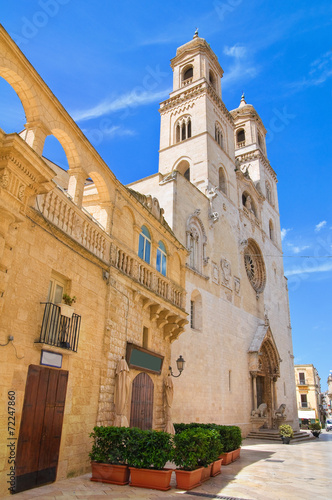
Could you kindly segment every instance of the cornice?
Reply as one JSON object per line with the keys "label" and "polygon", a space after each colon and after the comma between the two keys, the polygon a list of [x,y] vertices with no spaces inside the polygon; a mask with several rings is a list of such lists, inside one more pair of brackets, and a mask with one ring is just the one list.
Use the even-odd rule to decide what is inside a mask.
{"label": "cornice", "polygon": [[248,161],[255,160],[260,160],[273,178],[277,183],[277,175],[273,168],[271,166],[265,155],[258,148],[254,151],[238,155],[236,155],[236,159],[239,159],[241,163],[244,163]]}

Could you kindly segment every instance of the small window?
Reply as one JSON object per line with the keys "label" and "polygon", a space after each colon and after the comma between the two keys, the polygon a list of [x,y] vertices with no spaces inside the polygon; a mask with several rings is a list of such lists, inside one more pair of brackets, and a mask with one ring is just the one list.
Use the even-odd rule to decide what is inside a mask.
{"label": "small window", "polygon": [[272,220],[270,220],[269,223],[269,236],[272,241],[274,241],[274,228]]}
{"label": "small window", "polygon": [[305,385],[305,373],[299,373],[299,381],[301,385]]}
{"label": "small window", "polygon": [[215,88],[215,78],[214,74],[210,69],[209,74],[209,81],[211,85]]}
{"label": "small window", "polygon": [[308,395],[304,394],[299,395],[301,396],[301,407],[304,408],[308,408],[308,405],[307,396]]}
{"label": "small window", "polygon": [[193,77],[193,68],[192,66],[188,68],[185,71],[183,76],[183,80],[187,80]]}
{"label": "small window", "polygon": [[146,226],[142,226],[141,231],[141,233],[139,237],[139,243],[138,256],[143,260],[148,263],[150,263],[151,245],[151,239],[150,234]]}
{"label": "small window", "polygon": [[245,144],[245,133],[244,129],[241,129],[237,131],[237,145],[240,146],[244,146]]}
{"label": "small window", "polygon": [[47,302],[50,302],[56,304],[60,304],[62,301],[63,295],[65,292],[66,287],[66,283],[65,280],[57,276],[52,276],[50,280],[47,298]]}
{"label": "small window", "polygon": [[195,307],[194,307],[195,305],[193,300],[191,300],[190,303],[190,325],[192,329],[195,328],[194,323],[194,319]]}
{"label": "small window", "polygon": [[226,178],[224,170],[221,166],[219,169],[219,190],[223,192],[225,194],[227,194],[227,189]]}
{"label": "small window", "polygon": [[223,139],[223,135],[222,130],[220,124],[216,122],[215,127],[215,139],[217,143],[218,143],[221,148],[224,148]]}
{"label": "small window", "polygon": [[159,241],[158,249],[157,250],[156,267],[157,271],[158,271],[165,276],[166,276],[166,264],[167,260],[166,249],[164,243],[161,241]]}
{"label": "small window", "polygon": [[143,327],[143,332],[142,347],[148,349],[149,345],[149,331],[147,327]]}
{"label": "small window", "polygon": [[196,330],[200,330],[202,326],[202,300],[201,295],[196,289],[192,294],[190,304],[190,324],[191,328]]}
{"label": "small window", "polygon": [[184,173],[184,177],[189,181],[190,181],[190,168],[188,168]]}

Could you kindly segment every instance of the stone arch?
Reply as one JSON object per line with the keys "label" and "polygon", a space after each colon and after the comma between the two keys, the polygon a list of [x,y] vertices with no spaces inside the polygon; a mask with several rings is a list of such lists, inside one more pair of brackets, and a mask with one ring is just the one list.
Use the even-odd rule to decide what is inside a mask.
{"label": "stone arch", "polygon": [[250,212],[252,212],[257,218],[257,206],[252,196],[249,192],[245,190],[245,191],[242,192],[242,205]]}
{"label": "stone arch", "polygon": [[18,96],[22,104],[25,114],[27,122],[39,121],[42,114],[40,101],[33,85],[29,84],[26,80],[26,77],[22,76],[20,71],[13,62],[3,57],[0,57],[0,75],[14,90]]}
{"label": "stone arch", "polygon": [[50,129],[50,134],[57,138],[62,146],[65,152],[70,170],[81,166],[82,163],[78,152],[75,143],[67,132],[62,128],[64,127],[58,125],[54,128]]}
{"label": "stone arch", "polygon": [[220,165],[218,171],[218,186],[219,190],[223,192],[226,196],[228,193],[228,180],[225,167],[222,165]]}
{"label": "stone arch", "polygon": [[0,96],[1,106],[5,111],[0,117],[0,127],[7,133],[18,133],[22,131],[26,122],[26,116],[24,108],[20,99],[17,93],[14,89],[4,78],[0,77]]}
{"label": "stone arch", "polygon": [[191,175],[191,168],[190,170],[191,163],[191,159],[188,157],[181,157],[181,158],[177,160],[173,167],[173,171],[176,170],[188,180],[190,181]]}

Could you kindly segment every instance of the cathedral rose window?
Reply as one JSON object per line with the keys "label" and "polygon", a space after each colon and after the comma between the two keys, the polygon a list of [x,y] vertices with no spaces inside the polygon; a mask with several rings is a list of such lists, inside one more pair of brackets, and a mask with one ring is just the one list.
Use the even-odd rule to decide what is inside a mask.
{"label": "cathedral rose window", "polygon": [[257,293],[261,293],[264,289],[266,282],[266,273],[264,261],[260,250],[257,244],[252,240],[248,240],[248,245],[244,253],[244,262],[247,275],[250,282],[252,286]]}

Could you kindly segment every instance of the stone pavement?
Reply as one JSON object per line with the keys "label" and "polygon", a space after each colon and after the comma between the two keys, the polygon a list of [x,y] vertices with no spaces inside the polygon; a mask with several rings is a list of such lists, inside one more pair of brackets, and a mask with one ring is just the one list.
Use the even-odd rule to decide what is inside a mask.
{"label": "stone pavement", "polygon": [[139,499],[146,500],[176,499],[181,500],[219,499],[236,500],[313,500],[332,500],[332,433],[327,433],[323,431],[319,439],[313,439],[306,442],[287,445],[259,440],[244,440],[240,459],[232,464],[222,467],[222,473],[190,492],[175,489],[175,477],[172,478],[172,489],[167,492],[92,482],[89,480],[90,474],[61,481],[12,496],[4,497],[8,499],[23,500],[34,499],[38,500],[99,499],[107,498],[117,500]]}

